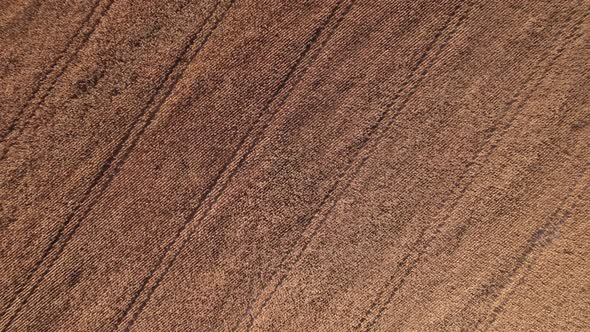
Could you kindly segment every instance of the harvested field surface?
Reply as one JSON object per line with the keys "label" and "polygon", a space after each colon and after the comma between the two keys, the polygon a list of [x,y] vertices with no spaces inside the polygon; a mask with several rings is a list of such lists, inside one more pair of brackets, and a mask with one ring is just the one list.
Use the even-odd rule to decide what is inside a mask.
{"label": "harvested field surface", "polygon": [[590,0],[177,0],[79,0],[65,1],[3,0],[0,9],[0,331],[590,331]]}

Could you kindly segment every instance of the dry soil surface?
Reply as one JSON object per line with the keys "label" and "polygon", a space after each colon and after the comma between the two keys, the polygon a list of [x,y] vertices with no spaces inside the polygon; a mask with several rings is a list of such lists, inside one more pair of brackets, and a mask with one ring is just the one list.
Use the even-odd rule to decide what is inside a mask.
{"label": "dry soil surface", "polygon": [[0,331],[590,331],[590,2],[586,0],[180,0],[88,0],[66,1],[6,0],[0,4]]}

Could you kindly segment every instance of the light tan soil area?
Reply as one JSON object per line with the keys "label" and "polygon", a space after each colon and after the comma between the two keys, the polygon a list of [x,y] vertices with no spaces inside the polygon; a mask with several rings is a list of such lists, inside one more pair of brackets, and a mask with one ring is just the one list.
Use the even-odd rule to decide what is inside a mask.
{"label": "light tan soil area", "polygon": [[0,331],[590,331],[590,2],[586,0],[284,0],[87,0],[65,1],[9,0],[0,3]]}

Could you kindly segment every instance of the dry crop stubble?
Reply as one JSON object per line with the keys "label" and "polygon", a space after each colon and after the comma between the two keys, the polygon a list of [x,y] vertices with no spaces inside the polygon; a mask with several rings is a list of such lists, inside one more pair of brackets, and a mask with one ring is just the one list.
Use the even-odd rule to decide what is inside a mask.
{"label": "dry crop stubble", "polygon": [[3,84],[0,129],[0,271],[2,331],[113,330],[136,331],[228,331],[547,330],[584,331],[590,329],[589,270],[584,222],[588,218],[589,109],[588,52],[590,5],[587,1],[363,1],[359,0],[293,1],[220,0],[170,2],[126,0],[91,0],[61,4],[32,1],[7,1],[0,16],[0,80]]}

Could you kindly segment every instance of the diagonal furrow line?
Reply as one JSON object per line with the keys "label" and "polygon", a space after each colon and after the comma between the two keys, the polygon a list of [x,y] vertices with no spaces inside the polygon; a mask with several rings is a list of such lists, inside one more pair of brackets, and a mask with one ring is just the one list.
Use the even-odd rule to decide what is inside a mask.
{"label": "diagonal furrow line", "polygon": [[[267,114],[272,105],[279,97],[292,79],[298,69],[305,59],[342,4],[344,0],[339,0],[329,14],[321,22],[310,37],[296,60],[290,67],[287,73],[263,107],[253,125],[249,127],[229,159],[223,166],[199,198],[196,205],[190,212],[184,222],[175,234],[171,241],[167,244],[157,262],[142,281],[140,287],[133,293],[130,303],[116,317],[116,330],[120,326],[133,309],[133,307],[148,285],[153,280],[153,284],[145,293],[144,298],[126,323],[123,330],[129,331],[172,266],[178,256],[194,233],[195,229],[191,227],[196,221],[204,219],[208,214],[242,165],[263,137],[264,133],[271,123],[275,115],[281,107],[275,107],[273,111]],[[291,88],[284,95],[278,106],[280,106],[287,99],[293,88],[300,80],[296,79]],[[313,61],[312,59],[302,70],[304,74]],[[259,123],[263,123],[255,134],[251,134]],[[326,43],[317,48],[316,53],[319,53]],[[247,141],[250,136],[254,136],[251,142],[246,146]],[[208,200],[206,208],[202,208],[206,200]],[[239,158],[238,157],[245,145],[246,147]],[[163,266],[165,267],[159,272],[157,271]],[[197,219],[197,213],[201,214]]]}
{"label": "diagonal furrow line", "polygon": [[[77,35],[83,30],[84,26],[90,19],[100,4],[100,0],[98,0],[93,7],[91,11],[87,16],[83,24],[79,28],[76,33],[72,38],[58,59],[52,64],[51,68],[47,71],[45,75],[40,81],[44,81],[52,71],[67,50]],[[15,128],[10,129],[11,127],[16,126],[19,117],[30,104],[29,103],[35,98],[36,92],[37,94],[42,83],[39,83],[31,96],[27,101],[27,105],[23,109],[9,128],[9,131],[11,131]],[[101,13],[98,20],[94,23],[97,25],[101,18],[105,15],[111,5],[109,4]],[[71,59],[73,59],[77,53],[82,47],[84,45],[80,45],[78,49],[74,53]],[[3,317],[5,313],[6,308],[0,312],[0,317]],[[8,302],[11,303],[15,300],[16,295]],[[2,139],[8,135],[9,133],[6,135],[1,137],[0,139]],[[67,68],[62,68],[62,73]],[[91,28],[91,31],[94,31],[94,28]],[[53,81],[52,84],[54,84],[56,80]],[[68,64],[72,61],[68,61],[67,64]],[[89,32],[88,36],[91,34]],[[0,156],[0,161],[2,158]],[[29,281],[27,280],[25,283]],[[19,292],[17,289],[17,293]]]}
{"label": "diagonal furrow line", "polygon": [[[569,219],[579,203],[580,197],[576,195],[576,188],[579,184],[583,184],[588,170],[588,164],[585,168],[579,175],[577,180],[575,180],[568,194],[563,200],[559,207],[538,230],[533,233],[527,242],[527,245],[518,259],[516,264],[505,278],[504,285],[500,285],[499,293],[497,297],[501,296],[502,288],[509,287],[515,277],[522,269],[526,264],[530,256],[534,254],[535,249],[539,247],[539,255],[550,246],[553,240],[554,235],[558,232],[560,227]],[[514,287],[506,293],[503,299],[491,310],[490,314],[486,315],[478,320],[472,331],[487,331],[495,322],[517,287],[523,283],[524,279],[524,274],[520,279],[514,283]],[[589,184],[580,186],[583,188],[578,192],[583,193],[588,189]],[[529,269],[536,262],[533,258],[528,265]],[[574,200],[569,207],[565,206],[572,197]],[[479,327],[484,324],[482,328]]]}
{"label": "diagonal furrow line", "polygon": [[[234,332],[239,328],[245,318],[249,316],[249,320],[246,326],[246,330],[250,330],[257,316],[252,314],[253,308],[253,304],[256,300],[255,298],[254,301],[250,301],[248,304],[244,314],[241,318],[236,321],[236,324],[232,327],[231,331]],[[327,35],[320,48],[321,49],[326,45],[331,38],[333,34],[338,27],[346,16],[347,16],[355,2],[355,0],[351,0],[344,8],[341,12],[338,19],[336,20],[332,29]],[[333,191],[333,187],[329,192]]]}
{"label": "diagonal furrow line", "polygon": [[[76,38],[82,31],[84,27],[91,19],[102,0],[96,0],[93,6],[76,31],[68,41],[64,49],[60,53],[49,67],[43,74],[41,78],[36,81],[31,94],[26,100],[24,105],[17,113],[10,123],[9,126],[0,132],[0,140],[2,140],[9,135],[16,127],[19,120],[36,96],[44,82],[55,69],[70,47]],[[74,57],[76,52],[74,52]]]}
{"label": "diagonal furrow line", "polygon": [[[511,287],[511,289],[505,293],[504,300],[500,299],[497,305],[488,314],[481,316],[470,330],[485,330],[491,326],[516,288],[522,284],[524,279],[525,275],[521,275],[520,279],[514,283],[511,283],[520,270],[527,267],[529,268],[535,263],[534,256],[529,262],[529,257],[534,254],[534,250],[538,247],[542,250],[546,249],[551,243],[555,234],[559,231],[559,227],[569,218],[575,209],[580,198],[580,193],[585,192],[589,184],[584,185],[590,164],[586,164],[573,181],[566,194],[559,204],[559,206],[536,231],[532,232],[531,237],[527,240],[525,248],[522,250],[511,269],[506,274],[495,279],[486,285],[478,289],[475,295],[466,303],[461,311],[457,315],[463,315],[472,307],[482,302],[481,298],[488,296],[493,297],[492,300],[502,296],[503,290]],[[567,207],[568,201],[573,198],[575,200]],[[577,190],[579,185],[583,189]],[[483,324],[485,324],[483,328],[479,328]]]}
{"label": "diagonal furrow line", "polygon": [[[174,87],[183,74],[185,69],[199,53],[220,20],[219,18],[207,33],[200,44],[187,59],[183,59],[196,42],[204,27],[209,21],[219,6],[219,0],[209,13],[201,26],[190,38],[183,48],[179,55],[165,73],[158,86],[143,110],[138,114],[107,160],[103,163],[87,189],[82,196],[82,198],[67,216],[43,253],[41,257],[27,275],[23,284],[15,293],[11,299],[7,310],[3,312],[2,317],[13,305],[46,260],[54,250],[59,241],[63,238],[61,245],[57,250],[57,254],[52,258],[48,266],[43,272],[21,302],[20,306],[10,318],[5,328],[9,327],[30,296],[34,293],[45,276],[50,270],[61,254],[69,241],[73,236],[84,218],[85,218],[117,174],[146,129],[153,121],[165,101],[170,95]],[[70,230],[68,228],[84,204],[88,199],[92,199],[80,214],[78,220],[73,222]],[[165,92],[153,108],[151,104],[157,99],[159,92],[165,88]],[[93,190],[99,185],[98,192],[93,195]],[[174,71],[179,67],[177,75],[173,76]],[[134,136],[134,130],[139,124],[139,128]],[[170,80],[168,87],[164,86]],[[142,118],[146,119],[140,124]],[[179,68],[180,63],[184,65]],[[118,155],[122,156],[117,160]],[[127,144],[127,149],[123,150]]]}
{"label": "diagonal furrow line", "polygon": [[[99,6],[101,0],[98,0],[94,5],[90,13],[86,18],[74,36],[68,43],[65,49],[62,53],[51,66],[49,70],[47,70],[45,74],[39,81],[30,97],[28,98],[23,107],[18,113],[4,133],[0,133],[0,141],[3,140],[13,133],[17,135],[25,129],[36,113],[36,109],[32,110],[28,117],[21,119],[21,116],[25,113],[27,108],[32,105],[33,101],[39,92],[44,81],[48,79],[49,75],[55,71],[58,63],[64,56],[76,37],[83,31],[85,26],[90,20]],[[43,104],[55,87],[57,82],[63,75],[71,64],[76,58],[81,50],[88,41],[98,26],[113,4],[114,0],[110,0],[100,13],[95,21],[91,24],[88,32],[84,33],[81,41],[70,55],[61,68],[57,69],[57,73],[46,90],[42,95],[36,105],[38,107]],[[16,136],[12,141],[8,143],[6,147],[2,149],[0,156],[0,160],[3,160],[7,155],[9,151],[16,142]],[[16,133],[18,121],[23,121],[23,124]]]}
{"label": "diagonal furrow line", "polygon": [[[321,51],[331,39],[336,30],[343,20],[349,13],[356,0],[351,0],[343,9],[333,25],[330,31],[327,33],[318,50],[311,58],[310,63],[314,62],[317,57]],[[248,305],[244,315],[236,321],[236,324],[232,327],[231,331],[234,332],[238,329],[243,320],[247,316],[251,316],[252,306],[252,301]],[[305,75],[307,68],[304,68],[299,78],[300,79]],[[285,99],[284,98],[276,108],[280,108],[284,103]]]}
{"label": "diagonal furrow line", "polygon": [[[380,113],[376,121],[369,127],[350,158],[349,162],[344,168],[333,185],[326,193],[315,210],[306,221],[306,225],[299,238],[295,239],[291,245],[291,249],[284,255],[278,267],[271,276],[272,281],[281,271],[282,274],[270,292],[265,298],[256,314],[249,314],[250,319],[247,330],[251,328],[255,319],[266,307],[274,295],[282,285],[293,266],[298,262],[317,233],[333,210],[340,198],[350,185],[352,181],[359,173],[371,154],[371,147],[364,157],[359,160],[357,158],[373,139],[373,147],[377,144],[400,113],[406,106],[410,98],[417,90],[421,81],[425,78],[431,65],[435,62],[446,46],[446,42],[441,43],[428,64],[425,64],[434,47],[439,41],[444,32],[451,26],[451,22],[457,15],[462,6],[459,4],[453,8],[440,29],[436,30],[431,41],[426,47],[400,88],[384,111]],[[465,19],[467,13],[474,3],[470,3],[466,8],[466,13],[460,16],[449,35],[447,40],[451,38]],[[391,114],[392,108],[405,90],[409,90],[396,109],[397,112],[388,121],[384,120]],[[336,195],[326,210],[325,207],[332,195]],[[312,226],[311,234],[305,238],[304,233]],[[322,218],[313,226],[313,219],[318,216]],[[295,255],[294,253],[299,243],[302,243],[301,247]],[[341,183],[343,187],[335,193]],[[413,77],[417,78],[412,82]],[[416,73],[422,67],[421,71]],[[290,258],[291,262],[287,262]]]}
{"label": "diagonal furrow line", "polygon": [[[563,44],[558,47],[539,77],[528,91],[528,94],[521,99],[523,93],[531,82],[535,78],[536,70],[529,75],[523,85],[523,88],[512,98],[505,104],[506,108],[496,123],[497,127],[504,117],[509,117],[509,119],[498,131],[494,130],[489,132],[480,146],[473,161],[469,162],[465,171],[455,183],[453,191],[459,187],[465,178],[469,178],[467,182],[459,191],[459,195],[445,211],[449,211],[436,226],[428,238],[424,239],[430,228],[426,227],[422,232],[409,251],[402,259],[398,265],[401,269],[409,260],[414,252],[418,252],[415,258],[409,262],[397,285],[393,288],[388,297],[375,317],[368,324],[366,330],[370,330],[382,315],[389,304],[392,302],[395,295],[420,261],[423,255],[427,253],[432,243],[437,237],[454,209],[471,186],[475,179],[476,171],[472,172],[472,166],[483,166],[491,155],[496,149],[506,133],[508,132],[518,115],[520,110],[549,73],[549,71],[565,50],[567,45],[577,38],[576,32],[587,15],[584,15],[575,25],[572,33],[565,38]],[[476,161],[481,155],[497,132],[499,132],[498,136],[486,153],[483,156],[483,162]],[[397,275],[393,274],[379,294],[383,294],[395,280]],[[546,59],[541,58],[535,67],[537,70]],[[448,199],[440,203],[444,207]],[[512,114],[509,112],[512,108],[516,111]],[[517,106],[513,108],[512,105],[518,102]],[[473,175],[469,176],[470,171]]]}

